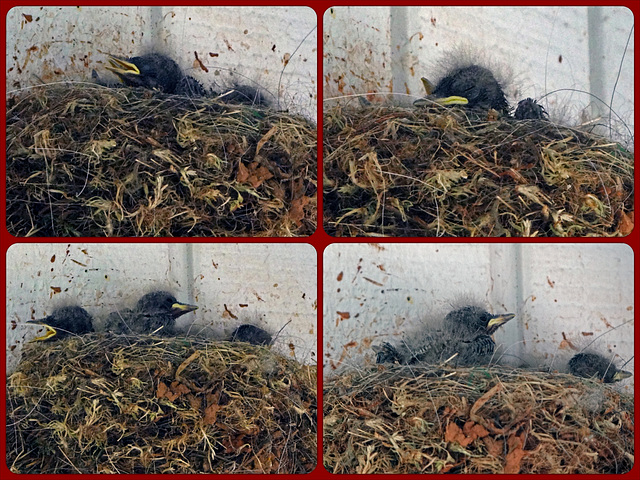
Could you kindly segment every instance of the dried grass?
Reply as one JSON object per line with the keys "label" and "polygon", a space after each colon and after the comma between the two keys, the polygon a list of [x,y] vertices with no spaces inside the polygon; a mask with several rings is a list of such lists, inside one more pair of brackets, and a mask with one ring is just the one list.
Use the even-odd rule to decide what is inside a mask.
{"label": "dried grass", "polygon": [[346,373],[324,382],[324,421],[323,434],[325,467],[332,473],[538,473],[550,474],[585,473],[621,473],[629,471],[634,462],[634,399],[597,382],[568,375],[523,371],[504,367],[443,369],[416,366],[408,367],[395,366],[362,372]]}
{"label": "dried grass", "polygon": [[337,106],[326,109],[323,122],[324,166],[324,227],[333,236],[447,236],[474,237],[507,236],[571,236],[626,236],[633,227],[634,155],[621,145],[582,131],[544,121],[489,120],[486,114],[455,108],[430,108],[370,107],[358,109]]}
{"label": "dried grass", "polygon": [[46,344],[28,344],[18,370],[9,377],[7,388],[7,465],[15,473],[304,473],[315,469],[317,456],[316,393],[316,368],[306,367],[264,348],[242,343],[209,343],[182,338],[158,338],[146,336],[120,336],[94,334]]}
{"label": "dried grass", "polygon": [[188,98],[140,89],[119,88],[115,89],[91,85],[45,85],[29,89],[7,99],[7,229],[15,236],[304,236],[316,230],[317,149],[315,125],[302,117],[264,107],[227,104],[211,98]]}

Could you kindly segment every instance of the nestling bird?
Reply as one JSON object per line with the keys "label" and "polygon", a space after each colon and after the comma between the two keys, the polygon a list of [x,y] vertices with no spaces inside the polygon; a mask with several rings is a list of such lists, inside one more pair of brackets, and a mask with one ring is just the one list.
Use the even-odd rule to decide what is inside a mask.
{"label": "nestling bird", "polygon": [[476,65],[472,65],[464,67],[457,68],[450,72],[438,82],[435,88],[424,76],[422,80],[427,96],[414,102],[414,106],[428,106],[431,101],[443,105],[451,105],[458,104],[470,107],[492,108],[504,114],[509,114],[510,107],[501,86],[489,69]]}
{"label": "nestling bird", "polygon": [[453,363],[462,366],[482,365],[490,363],[495,350],[495,343],[491,337],[498,327],[513,319],[515,314],[492,315],[480,307],[471,305],[459,308],[447,314],[439,327],[426,328],[422,331],[407,336],[406,340],[397,348],[386,342],[380,346],[373,346],[374,350],[377,354],[375,363],[388,363],[415,364],[419,363],[434,364],[440,363],[453,357]]}
{"label": "nestling bird", "polygon": [[597,353],[578,353],[571,358],[569,362],[569,367],[570,373],[576,376],[587,378],[592,378],[603,381],[605,383],[613,383],[631,377],[632,373],[622,370],[618,370],[612,361]]}
{"label": "nestling bird", "polygon": [[96,324],[96,330],[114,333],[125,333],[156,334],[164,336],[174,335],[176,320],[180,316],[197,309],[197,306],[178,302],[171,293],[163,291],[155,291],[145,295],[138,301],[135,309],[125,309],[121,311],[112,312],[105,320]]}
{"label": "nestling bird", "polygon": [[403,344],[397,348],[387,342],[372,347],[376,354],[376,363],[394,363],[411,365],[416,364],[436,364],[450,360],[456,365],[465,366],[483,365],[489,363],[495,350],[495,343],[489,335],[480,335],[468,340],[456,339],[441,331],[435,331],[428,334],[428,340],[421,346],[416,348]]}
{"label": "nestling bird", "polygon": [[548,115],[545,109],[542,105],[538,104],[537,101],[531,98],[522,99],[518,104],[514,114],[514,117],[519,120],[538,119],[548,119]]}
{"label": "nestling bird", "polygon": [[45,341],[56,340],[73,335],[83,335],[94,331],[93,322],[92,318],[85,309],[79,306],[67,306],[54,309],[50,316],[40,319],[27,321],[26,323],[38,324],[45,327],[45,331],[44,335],[34,338],[33,341]]}
{"label": "nestling bird", "polygon": [[270,334],[264,330],[256,326],[249,324],[244,324],[237,327],[230,336],[229,341],[246,342],[255,345],[268,345],[272,343],[272,338]]}
{"label": "nestling bird", "polygon": [[155,53],[123,59],[110,55],[109,60],[110,64],[106,68],[116,74],[125,85],[135,87],[142,87],[161,90],[166,93],[175,93],[176,88],[183,77],[183,75],[177,63],[167,56]]}

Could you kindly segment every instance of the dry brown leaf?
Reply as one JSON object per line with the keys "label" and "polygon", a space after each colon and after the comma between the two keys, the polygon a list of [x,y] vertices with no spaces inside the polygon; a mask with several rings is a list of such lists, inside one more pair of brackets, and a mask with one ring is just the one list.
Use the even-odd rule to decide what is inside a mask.
{"label": "dry brown leaf", "polygon": [[305,217],[304,211],[304,207],[309,204],[311,198],[306,196],[301,197],[292,201],[291,208],[289,212],[290,219],[295,222],[297,226],[301,226],[302,221]]}
{"label": "dry brown leaf", "polygon": [[632,231],[634,227],[634,212],[630,212],[629,216],[625,212],[621,212],[619,221],[618,230],[620,234],[624,236],[629,235]]}
{"label": "dry brown leaf", "polygon": [[217,414],[221,407],[221,406],[217,404],[213,404],[208,406],[205,410],[203,420],[203,425],[211,425],[215,424],[217,418]]}
{"label": "dry brown leaf", "polygon": [[464,447],[468,446],[475,438],[465,436],[461,428],[457,426],[454,422],[450,422],[446,427],[445,436],[445,440],[448,442],[455,442],[459,444]]}
{"label": "dry brown leaf", "polygon": [[240,183],[245,183],[249,177],[249,171],[242,162],[239,162],[238,166],[238,170],[236,178],[236,181]]}
{"label": "dry brown leaf", "polygon": [[483,438],[484,443],[487,449],[487,453],[495,457],[501,457],[503,450],[503,440],[497,440],[492,437],[488,436]]}
{"label": "dry brown leaf", "polygon": [[507,442],[509,449],[509,451],[506,457],[506,461],[504,469],[504,473],[509,474],[516,474],[520,472],[522,458],[528,454],[523,450],[524,442],[524,434],[519,435],[512,434],[509,438]]}

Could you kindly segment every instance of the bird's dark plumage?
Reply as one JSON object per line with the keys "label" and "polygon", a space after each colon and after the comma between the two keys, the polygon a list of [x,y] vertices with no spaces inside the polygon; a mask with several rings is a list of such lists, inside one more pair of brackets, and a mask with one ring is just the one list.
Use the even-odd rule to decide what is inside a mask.
{"label": "bird's dark plumage", "polygon": [[569,369],[572,375],[588,378],[592,378],[603,381],[605,383],[615,383],[633,375],[629,372],[620,370],[609,360],[600,354],[594,353],[578,353],[572,357],[569,363]]}
{"label": "bird's dark plumage", "polygon": [[480,306],[469,305],[459,308],[446,315],[440,326],[425,329],[410,336],[397,348],[388,343],[372,347],[377,354],[375,363],[389,363],[412,364],[422,363],[431,364],[441,363],[453,357],[452,363],[460,366],[487,365],[492,359],[495,349],[495,343],[491,337],[498,327],[513,318],[515,314],[492,315]]}
{"label": "bird's dark plumage", "polygon": [[226,103],[250,105],[268,105],[267,101],[262,94],[259,89],[246,85],[236,85],[235,87],[226,91],[218,96],[218,99]]}
{"label": "bird's dark plumage", "polygon": [[35,338],[34,341],[40,341],[57,340],[72,335],[83,335],[94,331],[93,324],[93,320],[86,310],[78,306],[65,306],[53,310],[52,314],[42,319],[31,320],[26,323],[30,323],[42,325],[47,329],[43,336]]}
{"label": "bird's dark plumage", "polygon": [[246,342],[255,345],[268,345],[272,343],[272,338],[270,334],[264,330],[256,326],[249,324],[244,324],[237,327],[230,336],[229,341]]}
{"label": "bird's dark plumage", "polygon": [[454,338],[442,332],[432,332],[428,341],[419,348],[413,348],[403,345],[397,348],[386,342],[379,346],[373,345],[373,349],[376,353],[376,363],[395,363],[408,365],[421,364],[436,364],[445,362],[451,359],[451,363],[461,366],[471,366],[489,364],[495,349],[495,343],[489,335],[480,335],[468,340],[462,340]]}
{"label": "bird's dark plumage", "polygon": [[190,76],[183,76],[178,83],[175,92],[176,94],[191,97],[199,97],[206,96],[208,93],[206,88],[199,81],[194,78]]}
{"label": "bird's dark plumage", "polygon": [[376,354],[376,363],[379,364],[391,363],[394,364],[401,364],[405,363],[402,357],[396,348],[387,342],[384,342],[380,345],[373,345],[372,348]]}
{"label": "bird's dark plumage", "polygon": [[154,53],[145,55],[123,59],[114,56],[110,56],[110,64],[106,68],[116,74],[125,85],[135,87],[142,87],[161,90],[166,93],[174,93],[183,75],[177,63],[170,58],[164,55]]}
{"label": "bird's dark plumage", "polygon": [[527,98],[520,101],[517,106],[514,117],[519,120],[547,119],[548,115],[546,111],[543,106],[537,103],[537,101],[531,98]]}
{"label": "bird's dark plumage", "polygon": [[422,79],[428,95],[425,99],[418,99],[414,104],[418,106],[427,105],[431,101],[445,105],[452,104],[465,104],[470,107],[492,108],[504,114],[509,114],[510,107],[501,86],[489,69],[476,65],[461,67],[450,72],[438,82],[434,89],[426,79]]}
{"label": "bird's dark plumage", "polygon": [[166,336],[174,335],[176,319],[183,314],[196,310],[198,306],[178,302],[170,292],[156,291],[145,295],[138,301],[135,310],[127,309],[120,311],[112,312],[100,326],[100,330],[115,333],[132,333],[149,334],[153,333]]}

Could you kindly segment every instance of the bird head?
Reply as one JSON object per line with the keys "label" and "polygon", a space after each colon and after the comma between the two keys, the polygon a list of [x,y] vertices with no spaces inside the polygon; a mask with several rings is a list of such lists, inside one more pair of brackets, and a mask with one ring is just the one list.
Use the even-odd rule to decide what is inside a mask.
{"label": "bird head", "polygon": [[31,341],[47,341],[55,339],[60,339],[72,335],[77,335],[94,332],[92,318],[84,308],[77,306],[67,306],[55,309],[52,314],[42,319],[31,320],[26,322],[43,326],[45,330],[44,334],[35,338]]}
{"label": "bird head", "polygon": [[573,356],[569,362],[569,371],[574,375],[586,378],[594,378],[602,381],[605,383],[614,383],[623,380],[632,376],[631,372],[618,369],[614,363],[612,358],[610,359],[599,353],[595,352],[582,352]]}
{"label": "bird head", "polygon": [[131,58],[125,60],[109,54],[109,64],[106,68],[116,74],[125,85],[136,87],[142,87],[162,90],[166,93],[173,93],[182,75],[181,71],[177,64],[169,57],[159,54],[155,53]]}
{"label": "bird head", "polygon": [[170,313],[173,318],[175,319],[187,313],[194,311],[199,308],[197,306],[179,302],[171,293],[163,291],[155,291],[141,297],[137,305],[138,310],[146,314],[153,315]]}
{"label": "bird head", "polygon": [[433,94],[434,88],[433,84],[425,77],[421,77],[421,80],[426,93],[426,97],[419,99],[414,102],[414,106],[427,106],[431,103],[435,103],[441,105],[465,105],[469,103],[468,99],[462,96],[452,95],[445,97],[440,97]]}
{"label": "bird head", "polygon": [[264,330],[256,326],[249,324],[244,324],[237,327],[230,336],[230,341],[246,342],[255,345],[268,345],[272,343],[272,338],[270,334]]}
{"label": "bird head", "polygon": [[391,363],[402,363],[400,355],[396,348],[387,342],[384,342],[380,345],[373,345],[372,348],[376,354],[376,364]]}
{"label": "bird head", "polygon": [[634,375],[630,372],[622,370],[617,370],[611,378],[612,382],[616,382],[621,381]]}
{"label": "bird head", "polygon": [[456,309],[448,313],[444,320],[445,326],[455,334],[460,334],[466,336],[470,334],[475,334],[492,335],[500,327],[516,316],[513,313],[493,315],[486,311],[483,307],[476,305],[467,305]]}
{"label": "bird head", "polygon": [[427,94],[426,98],[413,102],[417,106],[428,105],[429,101],[444,105],[468,105],[468,107],[479,107],[493,109],[507,114],[510,108],[502,88],[490,69],[474,64],[450,70],[435,86],[426,79],[422,78],[423,85]]}
{"label": "bird head", "polygon": [[137,57],[127,60],[121,59],[115,56],[109,55],[109,65],[106,66],[106,69],[111,71],[119,77],[124,84],[132,86],[148,86],[147,81],[148,83],[149,72],[143,73],[140,68],[135,62]]}

